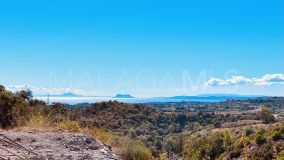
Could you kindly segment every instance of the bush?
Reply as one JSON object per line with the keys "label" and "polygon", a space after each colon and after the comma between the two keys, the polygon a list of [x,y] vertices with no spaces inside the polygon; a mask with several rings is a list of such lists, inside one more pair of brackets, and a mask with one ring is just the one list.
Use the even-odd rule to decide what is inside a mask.
{"label": "bush", "polygon": [[139,141],[134,140],[127,137],[116,134],[117,133],[110,132],[106,130],[98,128],[93,128],[91,131],[91,135],[97,138],[104,143],[108,145],[113,147],[117,147],[117,148],[122,156],[123,156],[125,160],[150,160],[152,159],[152,155],[149,149],[148,149]]}
{"label": "bush", "polygon": [[277,160],[284,160],[284,150],[282,150],[279,154],[279,158],[278,156]]}
{"label": "bush", "polygon": [[0,98],[0,127],[5,128],[9,128],[17,126],[22,126],[29,118],[31,114],[31,109],[32,109],[28,102],[23,98],[13,94],[13,93],[6,91],[2,88],[1,87]]}
{"label": "bush", "polygon": [[164,145],[164,149],[168,154],[173,153],[177,153],[177,154],[182,152],[183,148],[183,138],[181,135],[177,137],[171,137],[166,140]]}
{"label": "bush", "polygon": [[243,146],[244,147],[242,142],[239,140],[237,140],[233,145],[232,151],[230,153],[230,158],[233,159],[234,158],[238,158],[241,154]]}
{"label": "bush", "polygon": [[90,134],[98,139],[104,143],[110,145],[117,145],[112,143],[115,143],[113,142],[116,136],[116,135],[111,132],[109,132],[103,129],[98,128],[94,128],[92,129]]}
{"label": "bush", "polygon": [[261,134],[257,134],[255,140],[256,144],[261,145],[265,143],[266,143],[266,138]]}
{"label": "bush", "polygon": [[271,136],[274,141],[278,141],[278,140],[282,139],[282,136],[280,132],[278,131],[273,131],[272,136]]}
{"label": "bush", "polygon": [[74,132],[79,132],[81,129],[79,122],[75,121],[66,120],[66,121],[61,122],[56,125],[57,128],[65,131]]}
{"label": "bush", "polygon": [[184,159],[218,159],[228,148],[228,147],[232,145],[232,140],[228,131],[223,131],[225,132],[214,132],[209,134],[205,136],[201,136],[191,137],[187,142],[187,143],[184,148]]}
{"label": "bush", "polygon": [[132,142],[131,144],[130,142],[124,151],[124,159],[127,160],[152,160],[152,156],[150,151],[144,147],[139,144],[136,144]]}
{"label": "bush", "polygon": [[216,122],[212,125],[216,128],[220,128],[221,126],[221,122],[217,121],[219,122]]}
{"label": "bush", "polygon": [[53,125],[50,123],[50,119],[48,117],[41,114],[34,114],[36,115],[32,115],[28,121],[26,122],[24,126],[29,128],[32,129],[46,129],[51,127]]}
{"label": "bush", "polygon": [[156,140],[158,141],[155,141],[155,145],[159,151],[160,150],[161,150],[163,146],[161,141],[160,140]]}
{"label": "bush", "polygon": [[245,131],[245,135],[248,136],[249,136],[254,133],[254,130],[251,128],[247,128]]}
{"label": "bush", "polygon": [[259,114],[259,117],[264,123],[269,124],[267,123],[272,123],[276,121],[274,116],[272,110],[268,108],[262,108]]}
{"label": "bush", "polygon": [[267,143],[265,144],[259,148],[256,152],[252,153],[252,158],[250,159],[255,160],[269,160],[273,159],[273,150],[272,145],[271,143]]}

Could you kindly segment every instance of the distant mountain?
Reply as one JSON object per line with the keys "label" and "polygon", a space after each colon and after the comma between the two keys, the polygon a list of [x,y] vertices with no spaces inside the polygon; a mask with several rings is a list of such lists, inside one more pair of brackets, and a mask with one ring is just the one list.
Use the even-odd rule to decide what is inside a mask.
{"label": "distant mountain", "polygon": [[169,97],[165,97],[163,98],[174,99],[187,99],[196,98],[196,96],[191,96],[181,95],[183,96],[177,96]]}
{"label": "distant mountain", "polygon": [[185,96],[187,95],[181,96],[177,96],[169,97],[167,98],[176,99],[191,99],[195,98],[193,99],[206,98],[251,98],[262,97],[264,96],[256,95],[246,95],[230,94],[200,94],[202,95],[192,96]]}
{"label": "distant mountain", "polygon": [[69,92],[71,93],[65,93],[58,95],[50,95],[50,97],[82,97],[84,96],[73,93]]}
{"label": "distant mountain", "polygon": [[246,95],[228,94],[201,94],[203,95],[191,96],[179,96],[167,97],[167,99],[174,100],[192,101],[219,101],[234,100],[232,99],[239,100],[253,99],[255,98],[262,97],[264,96],[250,95]]}
{"label": "distant mountain", "polygon": [[114,98],[136,98],[134,97],[129,94],[118,94],[113,97]]}
{"label": "distant mountain", "polygon": [[200,94],[202,95],[197,95],[197,97],[263,97],[265,96],[259,95],[245,95],[231,94]]}
{"label": "distant mountain", "polygon": [[[197,95],[197,97],[244,97],[244,95],[232,94],[199,94],[201,95]],[[245,97],[247,97],[246,95]]]}

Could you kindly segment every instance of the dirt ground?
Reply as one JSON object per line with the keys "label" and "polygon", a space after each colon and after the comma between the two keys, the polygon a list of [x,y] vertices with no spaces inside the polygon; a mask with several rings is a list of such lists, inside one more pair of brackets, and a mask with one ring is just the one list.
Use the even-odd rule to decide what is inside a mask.
{"label": "dirt ground", "polygon": [[[109,148],[98,141],[94,139],[84,135],[71,133],[67,133],[58,131],[49,132],[27,131],[1,131],[0,129],[0,134],[3,136],[0,136],[0,158],[7,159],[21,159],[21,157],[25,159],[34,160],[120,160],[120,158],[112,152]],[[10,140],[8,139],[12,140],[12,143],[6,141]]]}

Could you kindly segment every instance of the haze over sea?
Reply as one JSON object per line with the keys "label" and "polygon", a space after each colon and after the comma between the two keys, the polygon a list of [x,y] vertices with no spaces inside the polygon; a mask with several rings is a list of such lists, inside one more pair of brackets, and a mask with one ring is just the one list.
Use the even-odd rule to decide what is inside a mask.
{"label": "haze over sea", "polygon": [[142,98],[123,98],[103,97],[59,97],[61,96],[50,97],[44,96],[36,97],[34,98],[39,99],[51,103],[59,102],[68,104],[89,103],[94,103],[106,101],[117,101],[127,103],[140,103],[161,102],[219,102],[228,100],[232,99],[236,99],[241,100],[255,98],[260,96],[244,96],[236,95],[234,96],[187,96],[167,97],[162,97]]}

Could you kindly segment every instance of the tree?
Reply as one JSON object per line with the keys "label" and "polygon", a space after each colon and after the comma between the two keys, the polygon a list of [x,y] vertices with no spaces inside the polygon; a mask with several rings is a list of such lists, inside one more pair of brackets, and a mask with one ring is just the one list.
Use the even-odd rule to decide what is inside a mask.
{"label": "tree", "polygon": [[0,85],[0,92],[5,92],[6,90],[4,86],[2,85]]}
{"label": "tree", "polygon": [[5,128],[7,128],[19,125],[23,125],[24,123],[29,117],[31,109],[30,105],[22,98],[10,92],[0,92],[0,127]]}
{"label": "tree", "polygon": [[262,120],[265,124],[266,122],[266,124],[275,122],[275,118],[271,109],[267,108],[262,108],[259,114],[259,116],[260,120]]}
{"label": "tree", "polygon": [[180,114],[177,116],[177,120],[176,121],[180,124],[181,128],[184,128],[187,122],[187,116],[184,114]]}
{"label": "tree", "polygon": [[23,90],[17,93],[17,95],[23,98],[28,101],[31,101],[33,99],[32,92],[32,91],[28,89],[29,90]]}
{"label": "tree", "polygon": [[212,125],[216,128],[220,128],[222,126],[221,122],[218,121],[216,122]]}

